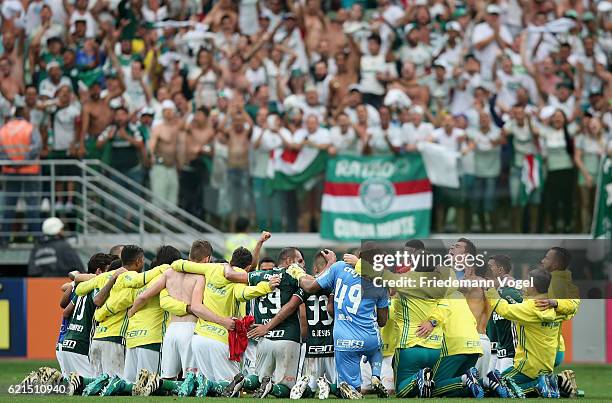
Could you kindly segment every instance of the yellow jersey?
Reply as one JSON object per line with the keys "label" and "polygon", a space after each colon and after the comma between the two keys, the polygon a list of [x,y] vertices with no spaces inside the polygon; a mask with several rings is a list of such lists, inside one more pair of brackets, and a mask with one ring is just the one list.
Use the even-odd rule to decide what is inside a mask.
{"label": "yellow jersey", "polygon": [[[567,317],[556,313],[554,309],[541,310],[536,307],[535,302],[538,296],[525,300],[521,303],[515,304],[509,304],[505,299],[501,299],[495,289],[490,289],[485,293],[493,310],[503,317],[516,323],[517,331],[517,343],[514,360],[514,368],[523,374],[531,378],[535,378],[539,375],[552,373],[559,340],[559,335],[561,324]],[[547,298],[543,294],[540,298]]]}
{"label": "yellow jersey", "polygon": [[[559,305],[556,309],[557,313],[567,315],[569,319],[576,314],[581,302],[579,298],[579,290],[572,280],[572,273],[568,270],[558,270],[551,272],[551,282],[548,291],[548,298],[556,299]],[[559,344],[558,351],[563,352],[565,351],[565,344],[560,327],[559,334]]]}
{"label": "yellow jersey", "polygon": [[124,337],[127,330],[128,322],[127,310],[133,303],[137,290],[135,289],[122,287],[121,277],[131,274],[126,272],[120,275],[111,289],[108,297],[104,304],[96,310],[94,317],[98,324],[97,324],[93,339],[120,338]]}
{"label": "yellow jersey", "polygon": [[134,272],[126,272],[125,275],[117,279],[117,281],[121,287],[128,288],[141,288],[170,268],[170,265],[164,264],[155,267],[143,272],[138,273]]}
{"label": "yellow jersey", "polygon": [[397,347],[399,340],[399,328],[398,323],[395,319],[395,308],[394,304],[395,298],[392,297],[391,304],[388,309],[388,318],[387,322],[385,326],[381,328],[382,348],[382,353],[384,357],[393,356]]}
{"label": "yellow jersey", "polygon": [[477,322],[469,307],[468,303],[462,293],[458,291],[453,291],[444,298],[439,301],[435,309],[433,309],[428,319],[432,319],[436,320],[443,333],[443,338],[441,350],[441,356],[445,356],[461,354],[477,354],[482,355],[483,351],[480,342],[480,336],[477,330]]}
{"label": "yellow jersey", "polygon": [[[245,307],[244,302],[272,292],[268,282],[260,282],[255,287],[240,283],[233,283],[227,280],[224,275],[224,264],[202,263],[196,263],[182,260],[172,263],[172,268],[177,271],[205,275],[206,283],[203,295],[203,305],[219,316],[226,317],[244,317]],[[199,335],[228,344],[228,332],[226,328],[216,323],[199,319],[196,324],[195,333]],[[238,271],[245,272],[243,269],[233,268]]]}
{"label": "yellow jersey", "polygon": [[75,294],[78,296],[84,296],[88,294],[92,291],[102,289],[107,282],[107,281],[111,279],[116,270],[112,270],[107,272],[102,273],[86,281],[79,284],[78,285],[75,290]]}
{"label": "yellow jersey", "polygon": [[428,320],[433,310],[437,307],[439,300],[448,290],[443,287],[436,287],[428,285],[428,281],[442,280],[452,276],[448,268],[440,268],[440,271],[426,272],[419,272],[413,271],[402,273],[393,273],[387,270],[380,272],[374,272],[372,266],[366,263],[362,265],[362,260],[358,259],[355,268],[356,272],[361,275],[362,270],[368,270],[371,276],[380,277],[384,283],[383,284],[395,289],[398,293],[392,300],[390,310],[394,306],[394,316],[397,328],[397,348],[403,349],[418,346],[434,349],[441,349],[443,337],[440,326],[436,327],[429,336],[425,339],[416,336],[416,331],[421,323]]}
{"label": "yellow jersey", "polygon": [[431,313],[436,307],[438,303],[438,299],[428,299],[417,297],[406,297],[401,295],[392,299],[392,305],[395,305],[395,316],[399,329],[399,333],[398,348],[403,349],[418,346],[434,349],[441,349],[443,336],[441,326],[437,326],[427,338],[417,337],[416,332],[420,324],[429,319]]}
{"label": "yellow jersey", "polygon": [[[123,336],[127,347],[130,348],[161,343],[164,335],[169,315],[160,307],[160,296],[157,295],[147,300],[144,306],[131,318],[127,318],[127,311],[133,304],[138,295],[161,279],[160,274],[163,273],[162,267],[157,267],[142,273],[127,272],[120,275],[117,279],[105,304],[96,311],[95,317],[100,323],[96,330],[95,338],[103,338],[113,336]],[[168,310],[172,312],[186,312],[186,304],[177,300],[173,300]],[[134,288],[141,284],[145,284],[139,288]],[[170,268],[167,264],[165,269]]]}

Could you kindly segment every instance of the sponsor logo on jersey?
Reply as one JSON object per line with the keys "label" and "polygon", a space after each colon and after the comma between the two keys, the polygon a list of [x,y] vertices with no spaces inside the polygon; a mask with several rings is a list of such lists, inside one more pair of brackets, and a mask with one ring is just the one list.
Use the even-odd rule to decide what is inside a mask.
{"label": "sponsor logo on jersey", "polygon": [[226,290],[222,288],[218,288],[213,285],[214,284],[208,283],[206,286],[210,291],[221,296],[225,296],[227,292]]}
{"label": "sponsor logo on jersey", "polygon": [[201,324],[197,327],[199,327],[200,331],[212,333],[216,334],[220,336],[227,336],[227,331],[225,328],[219,327],[209,324]]}
{"label": "sponsor logo on jersey", "polygon": [[71,323],[68,327],[68,330],[71,331],[82,332],[84,327],[81,325]]}
{"label": "sponsor logo on jersey", "polygon": [[149,330],[143,329],[138,329],[140,330],[135,330],[129,331],[126,333],[126,337],[129,338],[144,337],[147,335],[148,331]]}
{"label": "sponsor logo on jersey", "polygon": [[307,353],[313,355],[319,355],[333,353],[333,345],[324,345],[322,346],[308,346]]}
{"label": "sponsor logo on jersey", "polygon": [[364,347],[365,342],[362,340],[339,339],[338,339],[336,342],[336,346],[339,347],[344,348],[359,349]]}
{"label": "sponsor logo on jersey", "polygon": [[77,342],[74,340],[67,340],[65,339],[62,344],[63,348],[70,349],[74,349],[76,345]]}
{"label": "sponsor logo on jersey", "polygon": [[284,335],[285,334],[285,330],[272,330],[268,332],[266,336],[268,338],[282,338]]}
{"label": "sponsor logo on jersey", "polygon": [[541,325],[543,327],[554,328],[558,328],[560,326],[560,322],[542,322]]}

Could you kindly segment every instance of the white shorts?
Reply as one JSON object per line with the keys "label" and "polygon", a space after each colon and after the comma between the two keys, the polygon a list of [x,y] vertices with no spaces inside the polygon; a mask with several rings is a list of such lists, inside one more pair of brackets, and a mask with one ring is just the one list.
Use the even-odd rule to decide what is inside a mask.
{"label": "white shorts", "polygon": [[243,370],[242,371],[245,376],[254,375],[256,374],[255,370],[256,360],[257,347],[258,343],[251,339],[249,339],[247,347],[242,357],[242,366]]}
{"label": "white shorts", "polygon": [[290,388],[295,384],[297,376],[301,349],[300,344],[294,341],[284,340],[271,340],[263,338],[258,341],[256,360],[256,373],[259,377],[260,381],[266,376],[271,376],[273,384],[282,384]]}
{"label": "white shorts", "polygon": [[163,341],[162,348],[161,371],[161,377],[165,379],[170,379],[177,378],[181,370],[184,376],[189,368],[193,367],[193,361],[191,345],[191,341],[195,327],[195,322],[172,322],[167,329]]}
{"label": "white shorts", "polygon": [[140,347],[135,347],[133,348],[127,348],[125,358],[125,367],[123,375],[123,379],[131,383],[137,382],[136,381],[141,369],[146,369],[151,373],[159,373],[160,359],[160,353],[156,351]]}
{"label": "white shorts", "polygon": [[125,349],[123,345],[119,343],[108,341],[103,341],[93,339],[90,346],[89,357],[94,374],[96,377],[104,373],[109,375],[111,378],[116,375],[120,377],[123,376],[125,359]]}
{"label": "white shorts", "polygon": [[212,381],[231,381],[236,374],[240,372],[240,363],[238,362],[229,360],[229,345],[197,334],[192,337],[191,341],[193,358],[195,365],[199,371],[208,379]]}
{"label": "white shorts", "polygon": [[513,366],[513,361],[515,360],[511,357],[507,357],[503,358],[497,358],[496,369],[501,373],[502,373],[509,368]]}
{"label": "white shorts", "polygon": [[[395,391],[394,374],[392,362],[393,360],[393,356],[383,357],[381,372],[381,380],[385,388],[389,391]],[[371,381],[372,375],[371,366],[369,362],[367,363],[362,360],[360,363],[361,369],[362,380],[361,391],[366,392],[371,390]]]}
{"label": "white shorts", "polygon": [[302,376],[309,376],[309,386],[312,391],[316,390],[318,378],[325,377],[330,383],[336,383],[337,379],[337,375],[335,361],[335,357],[305,357],[302,370]]}
{"label": "white shorts", "polygon": [[62,351],[62,346],[63,345],[59,344],[56,347],[56,356],[61,372],[64,377],[68,377],[70,373],[67,370],[63,359],[64,351]]}
{"label": "white shorts", "polygon": [[476,367],[479,373],[481,379],[486,378],[489,371],[489,367],[491,358],[491,342],[486,334],[480,334],[480,343],[483,351],[483,355],[479,357],[479,358],[476,364]]}
{"label": "white shorts", "polygon": [[67,351],[62,351],[62,357],[63,361],[62,372],[65,368],[65,370],[68,375],[73,372],[74,372],[83,377],[91,378],[95,376],[92,366],[87,355],[79,354],[73,352]]}

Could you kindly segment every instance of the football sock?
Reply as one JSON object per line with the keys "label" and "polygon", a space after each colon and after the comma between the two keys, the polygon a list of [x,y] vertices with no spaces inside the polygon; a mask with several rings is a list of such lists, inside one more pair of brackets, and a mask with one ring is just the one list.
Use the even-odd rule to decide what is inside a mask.
{"label": "football sock", "polygon": [[312,389],[307,385],[305,389],[303,395],[302,393],[302,398],[309,398],[314,397],[314,393]]}
{"label": "football sock", "polygon": [[165,392],[178,393],[178,391],[182,383],[182,381],[167,380],[162,380],[160,388],[159,387],[158,392]]}
{"label": "football sock", "polygon": [[210,396],[212,391],[213,396],[214,395],[220,396],[221,394],[230,382],[224,381],[210,381],[209,379],[210,384],[209,395]]}
{"label": "football sock", "polygon": [[330,385],[329,383],[330,390],[330,394],[335,396],[340,397],[339,389],[337,388],[337,384],[335,383],[331,383]]}
{"label": "football sock", "polygon": [[273,396],[277,398],[287,398],[290,396],[290,392],[291,390],[287,386],[280,384],[274,384],[272,389],[270,393]]}
{"label": "football sock", "polygon": [[244,378],[243,388],[247,390],[252,391],[257,390],[260,386],[261,384],[257,375],[250,375]]}

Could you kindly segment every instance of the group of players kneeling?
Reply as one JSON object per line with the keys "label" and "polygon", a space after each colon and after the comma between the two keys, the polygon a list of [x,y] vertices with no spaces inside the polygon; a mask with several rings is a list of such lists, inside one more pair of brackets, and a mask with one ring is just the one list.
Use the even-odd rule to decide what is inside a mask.
{"label": "group of players kneeling", "polygon": [[[67,382],[69,395],[159,395],[236,397],[250,391],[255,398],[275,397],[296,399],[309,397],[357,399],[370,392],[382,397],[485,397],[576,397],[578,393],[574,372],[569,369],[554,375],[554,368],[562,362],[564,347],[560,324],[575,315],[580,303],[569,272],[570,254],[563,248],[550,248],[542,260],[541,267],[529,272],[533,286],[522,292],[510,287],[489,288],[440,288],[406,287],[391,289],[374,286],[370,262],[376,250],[365,247],[355,255],[346,254],[337,262],[335,252],[325,249],[316,254],[311,276],[304,269],[304,257],[297,247],[282,248],[276,260],[259,257],[262,246],[271,235],[265,231],[252,252],[241,246],[233,251],[230,262],[215,261],[210,243],[199,239],[192,244],[188,260],[183,260],[179,251],[171,246],[161,246],[148,271],[143,271],[145,260],[142,248],[133,245],[117,246],[109,254],[97,253],[90,258],[87,273],[71,273],[71,282],[64,284],[61,303],[64,319],[57,346],[57,357],[62,371],[44,367],[28,375],[23,382],[44,384]],[[510,277],[511,263],[507,255],[490,256],[484,271],[464,264],[461,270],[450,267],[424,267],[395,269],[381,273],[384,280],[425,276],[431,279],[469,279]],[[476,248],[470,240],[460,237],[449,249],[451,256],[476,255]],[[404,246],[409,253],[427,253],[422,242],[414,239]],[[567,295],[551,295],[551,290],[570,290]]]}

